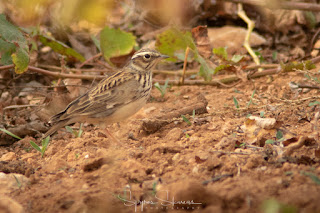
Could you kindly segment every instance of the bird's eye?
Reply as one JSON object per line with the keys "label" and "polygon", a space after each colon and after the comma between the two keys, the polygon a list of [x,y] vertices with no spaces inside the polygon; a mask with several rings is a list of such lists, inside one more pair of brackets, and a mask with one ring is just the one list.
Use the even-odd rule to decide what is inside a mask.
{"label": "bird's eye", "polygon": [[145,54],[144,57],[144,58],[149,59],[151,56],[149,54]]}

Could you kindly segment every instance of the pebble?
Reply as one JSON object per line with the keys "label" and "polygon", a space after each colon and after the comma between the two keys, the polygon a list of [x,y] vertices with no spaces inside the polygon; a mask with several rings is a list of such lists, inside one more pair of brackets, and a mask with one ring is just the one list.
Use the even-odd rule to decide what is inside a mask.
{"label": "pebble", "polygon": [[1,156],[0,161],[11,161],[16,159],[16,156],[14,152],[9,152]]}

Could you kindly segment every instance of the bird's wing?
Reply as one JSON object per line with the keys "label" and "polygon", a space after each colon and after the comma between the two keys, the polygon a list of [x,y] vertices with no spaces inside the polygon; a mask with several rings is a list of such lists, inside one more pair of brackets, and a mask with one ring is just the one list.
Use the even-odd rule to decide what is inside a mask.
{"label": "bird's wing", "polygon": [[136,99],[135,94],[138,90],[140,85],[134,78],[136,78],[131,73],[125,72],[120,72],[103,80],[96,86],[83,95],[79,97],[73,101],[67,106],[65,110],[52,117],[51,122],[54,123],[58,121],[64,120],[68,120],[77,116],[87,116],[93,118],[97,117],[101,117],[111,115],[115,111],[117,107],[128,103]]}

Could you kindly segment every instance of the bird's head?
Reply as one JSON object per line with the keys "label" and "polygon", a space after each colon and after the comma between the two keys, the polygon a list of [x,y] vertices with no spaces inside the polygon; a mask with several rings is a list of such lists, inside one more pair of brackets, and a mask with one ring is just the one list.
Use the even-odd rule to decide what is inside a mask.
{"label": "bird's head", "polygon": [[131,66],[134,70],[141,71],[149,71],[161,60],[169,57],[170,56],[164,55],[155,50],[151,49],[141,49],[134,54],[131,59]]}

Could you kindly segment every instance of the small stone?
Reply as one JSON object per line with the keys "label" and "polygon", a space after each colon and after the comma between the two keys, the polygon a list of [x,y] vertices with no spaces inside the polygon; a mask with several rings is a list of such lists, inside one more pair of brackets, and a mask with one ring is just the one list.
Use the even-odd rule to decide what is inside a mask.
{"label": "small stone", "polygon": [[0,204],[0,206],[1,212],[12,213],[23,213],[24,211],[23,207],[16,201],[10,198],[5,195],[1,195]]}
{"label": "small stone", "polygon": [[14,152],[9,152],[1,156],[0,161],[11,161],[16,159],[16,156]]}
{"label": "small stone", "polygon": [[150,107],[144,110],[144,113],[147,114],[148,114],[156,110],[156,107],[152,106],[154,107]]}
{"label": "small stone", "polygon": [[10,92],[6,91],[2,93],[1,96],[1,100],[5,100],[9,97],[9,93]]}
{"label": "small stone", "polygon": [[84,185],[83,183],[82,189],[89,189],[89,186],[86,182]]}
{"label": "small stone", "polygon": [[176,153],[172,158],[173,161],[175,161],[179,159],[180,155],[180,153]]}
{"label": "small stone", "polygon": [[21,155],[21,160],[25,160],[31,158],[33,158],[39,154],[40,153],[28,153]]}
{"label": "small stone", "polygon": [[193,173],[198,173],[199,169],[198,166],[194,166],[196,167],[193,167],[192,172]]}

